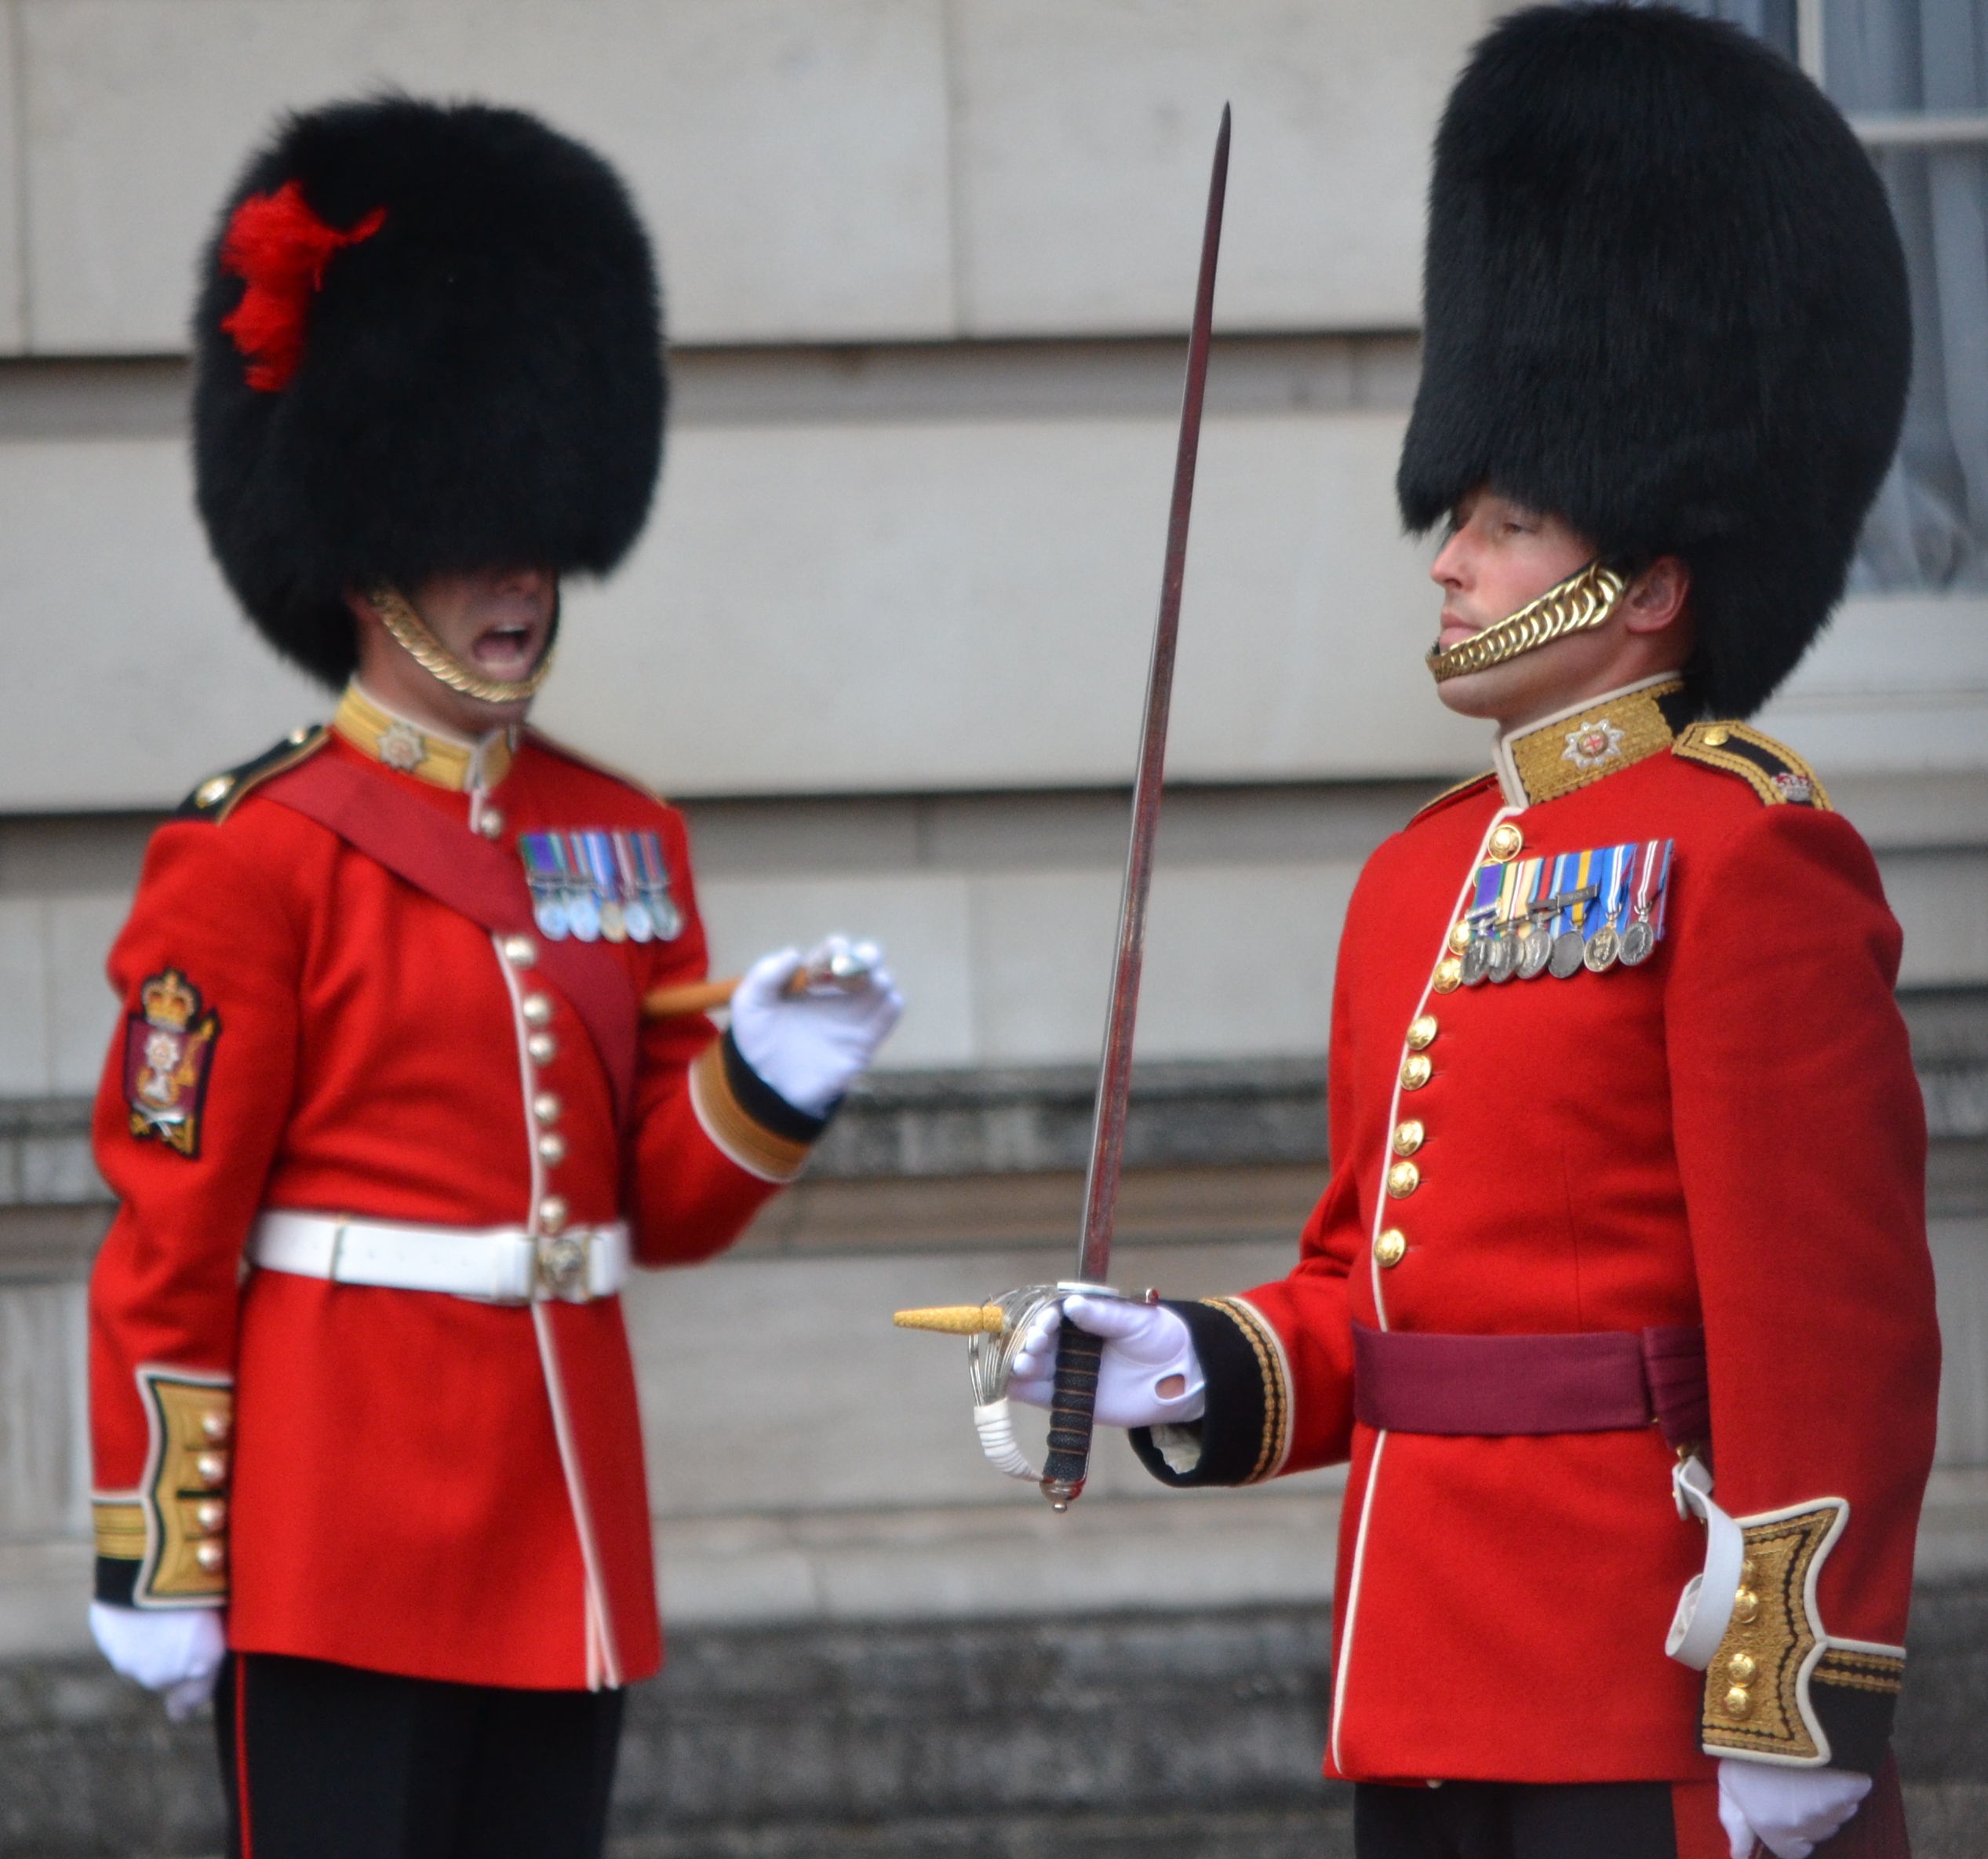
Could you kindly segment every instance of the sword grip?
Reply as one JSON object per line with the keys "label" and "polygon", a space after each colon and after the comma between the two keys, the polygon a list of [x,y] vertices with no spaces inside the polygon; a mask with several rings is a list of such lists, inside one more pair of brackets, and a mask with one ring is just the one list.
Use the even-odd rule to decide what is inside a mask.
{"label": "sword grip", "polygon": [[1094,1408],[1105,1339],[1080,1328],[1066,1317],[1060,1329],[1045,1466],[1040,1488],[1054,1508],[1061,1511],[1081,1493],[1086,1482],[1094,1428]]}

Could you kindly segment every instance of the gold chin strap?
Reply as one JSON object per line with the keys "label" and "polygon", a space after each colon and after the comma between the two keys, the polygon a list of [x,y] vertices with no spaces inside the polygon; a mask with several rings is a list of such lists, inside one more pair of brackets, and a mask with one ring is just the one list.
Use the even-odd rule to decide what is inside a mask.
{"label": "gold chin strap", "polygon": [[1501,664],[1567,635],[1600,626],[1608,619],[1626,589],[1624,577],[1595,561],[1581,569],[1512,614],[1450,647],[1433,647],[1425,661],[1437,683]]}
{"label": "gold chin strap", "polygon": [[499,705],[522,702],[535,697],[548,676],[553,663],[555,641],[551,640],[530,676],[516,683],[492,680],[477,675],[451,654],[428,628],[410,602],[394,589],[383,586],[369,592],[367,600],[392,636],[425,671],[448,688],[481,702]]}

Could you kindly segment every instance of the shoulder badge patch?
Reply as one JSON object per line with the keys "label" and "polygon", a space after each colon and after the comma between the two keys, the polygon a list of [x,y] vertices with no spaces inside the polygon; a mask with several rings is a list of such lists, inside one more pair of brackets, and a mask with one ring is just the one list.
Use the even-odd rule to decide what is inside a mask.
{"label": "shoulder badge patch", "polygon": [[205,819],[217,824],[224,820],[237,804],[257,785],[308,757],[330,740],[327,730],[321,724],[296,729],[271,749],[245,763],[206,778],[181,801],[173,817],[180,819]]}
{"label": "shoulder badge patch", "polygon": [[158,1140],[190,1160],[198,1156],[202,1116],[213,1054],[220,1028],[217,1012],[206,1008],[199,990],[176,969],[169,968],[146,980],[140,990],[141,1011],[127,1015],[123,1051],[123,1083],[133,1138]]}
{"label": "shoulder badge patch", "polygon": [[1417,810],[1411,820],[1418,820],[1487,786],[1495,784],[1497,779],[1495,771],[1487,771],[1458,783],[1441,793]]}
{"label": "shoulder badge patch", "polygon": [[1833,811],[1823,786],[1807,764],[1784,745],[1741,722],[1692,723],[1680,734],[1673,748],[1677,756],[1739,777],[1750,786],[1764,804],[1802,805],[1819,811]]}

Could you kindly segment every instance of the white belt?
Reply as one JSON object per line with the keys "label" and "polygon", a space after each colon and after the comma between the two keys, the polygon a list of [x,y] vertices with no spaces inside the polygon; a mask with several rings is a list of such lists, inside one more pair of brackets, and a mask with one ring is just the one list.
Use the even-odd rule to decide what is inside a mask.
{"label": "white belt", "polygon": [[405,1224],[271,1209],[260,1214],[250,1236],[246,1256],[260,1267],[339,1282],[444,1293],[484,1302],[520,1303],[549,1299],[578,1303],[616,1294],[627,1282],[630,1259],[629,1235],[624,1223],[568,1229],[556,1235],[533,1235],[521,1227],[482,1229]]}

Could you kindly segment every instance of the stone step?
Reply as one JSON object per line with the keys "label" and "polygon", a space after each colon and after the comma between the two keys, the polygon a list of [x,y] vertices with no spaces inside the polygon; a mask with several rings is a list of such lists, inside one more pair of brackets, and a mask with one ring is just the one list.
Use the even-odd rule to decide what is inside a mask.
{"label": "stone step", "polygon": [[[617,1859],[1333,1859],[1351,1852],[1349,1792],[1321,1780],[1330,1613],[1307,1606],[1052,1620],[699,1629],[676,1635],[666,1675],[632,1693],[612,1832]],[[221,1821],[207,1725],[168,1726],[157,1704],[86,1660],[0,1667],[0,1855],[16,1859],[96,1859],[111,1854],[183,1859],[219,1851]],[[1919,1859],[1972,1859],[1988,1807],[1988,1580],[1923,1585],[1916,1599],[1913,1661],[1898,1737]]]}

